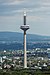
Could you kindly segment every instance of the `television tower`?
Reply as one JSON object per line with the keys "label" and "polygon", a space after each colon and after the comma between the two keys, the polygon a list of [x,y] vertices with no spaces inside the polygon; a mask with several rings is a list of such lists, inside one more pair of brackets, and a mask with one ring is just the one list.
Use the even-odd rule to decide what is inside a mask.
{"label": "television tower", "polygon": [[26,32],[29,28],[29,25],[26,25],[26,12],[24,10],[24,17],[23,15],[24,19],[24,25],[23,25],[19,28],[22,29],[24,32],[24,68],[27,68],[27,59],[26,48]]}

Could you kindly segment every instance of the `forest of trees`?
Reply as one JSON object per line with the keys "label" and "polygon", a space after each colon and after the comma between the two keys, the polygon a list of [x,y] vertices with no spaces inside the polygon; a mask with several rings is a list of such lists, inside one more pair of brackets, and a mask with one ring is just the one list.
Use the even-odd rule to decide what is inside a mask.
{"label": "forest of trees", "polygon": [[16,70],[10,69],[12,70],[8,69],[0,70],[0,75],[50,75],[50,69],[48,70],[42,70],[36,69],[38,70],[28,69],[19,69],[17,68]]}

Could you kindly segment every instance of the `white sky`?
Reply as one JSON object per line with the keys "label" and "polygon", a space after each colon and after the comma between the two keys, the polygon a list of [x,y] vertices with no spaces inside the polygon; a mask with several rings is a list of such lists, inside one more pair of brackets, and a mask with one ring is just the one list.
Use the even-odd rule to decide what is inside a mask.
{"label": "white sky", "polygon": [[27,24],[31,25],[30,26],[30,29],[26,32],[33,34],[31,33],[35,34],[44,35],[49,35],[50,37],[50,0],[0,0],[0,31],[7,31],[18,32],[22,32],[22,30],[20,30],[20,27],[23,23],[23,15],[24,7],[27,12]]}

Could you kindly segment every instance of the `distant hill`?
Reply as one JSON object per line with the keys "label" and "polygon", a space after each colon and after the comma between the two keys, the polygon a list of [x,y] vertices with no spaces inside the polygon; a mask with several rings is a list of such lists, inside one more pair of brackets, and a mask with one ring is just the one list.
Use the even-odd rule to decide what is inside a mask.
{"label": "distant hill", "polygon": [[[0,32],[0,50],[10,50],[8,49],[14,50],[23,49],[23,36],[24,38],[23,33],[15,32]],[[50,42],[49,44],[50,40],[50,36],[44,36],[32,34],[27,34],[27,49],[40,48],[50,48]]]}
{"label": "distant hill", "polygon": [[[0,41],[11,41],[20,40],[18,41],[22,40],[22,33],[14,32],[0,32]],[[20,37],[21,37],[21,38],[20,39]]]}
{"label": "distant hill", "polygon": [[[23,33],[15,32],[0,32],[0,41],[22,41],[23,43]],[[29,41],[33,41],[31,42],[36,41],[50,41],[50,36],[44,36],[32,34],[27,34],[27,40]]]}

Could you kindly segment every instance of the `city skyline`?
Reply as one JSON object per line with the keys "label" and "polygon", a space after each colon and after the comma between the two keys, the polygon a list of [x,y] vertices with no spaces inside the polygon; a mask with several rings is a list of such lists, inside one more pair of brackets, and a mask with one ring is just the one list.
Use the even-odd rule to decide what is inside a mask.
{"label": "city skyline", "polygon": [[30,30],[28,30],[28,33],[34,34],[45,35],[46,35],[50,36],[50,1],[48,0],[0,0],[0,31],[6,31],[17,32],[21,32],[20,27],[23,23],[23,15],[24,7],[26,11],[28,16],[27,17],[27,24],[30,25]]}

